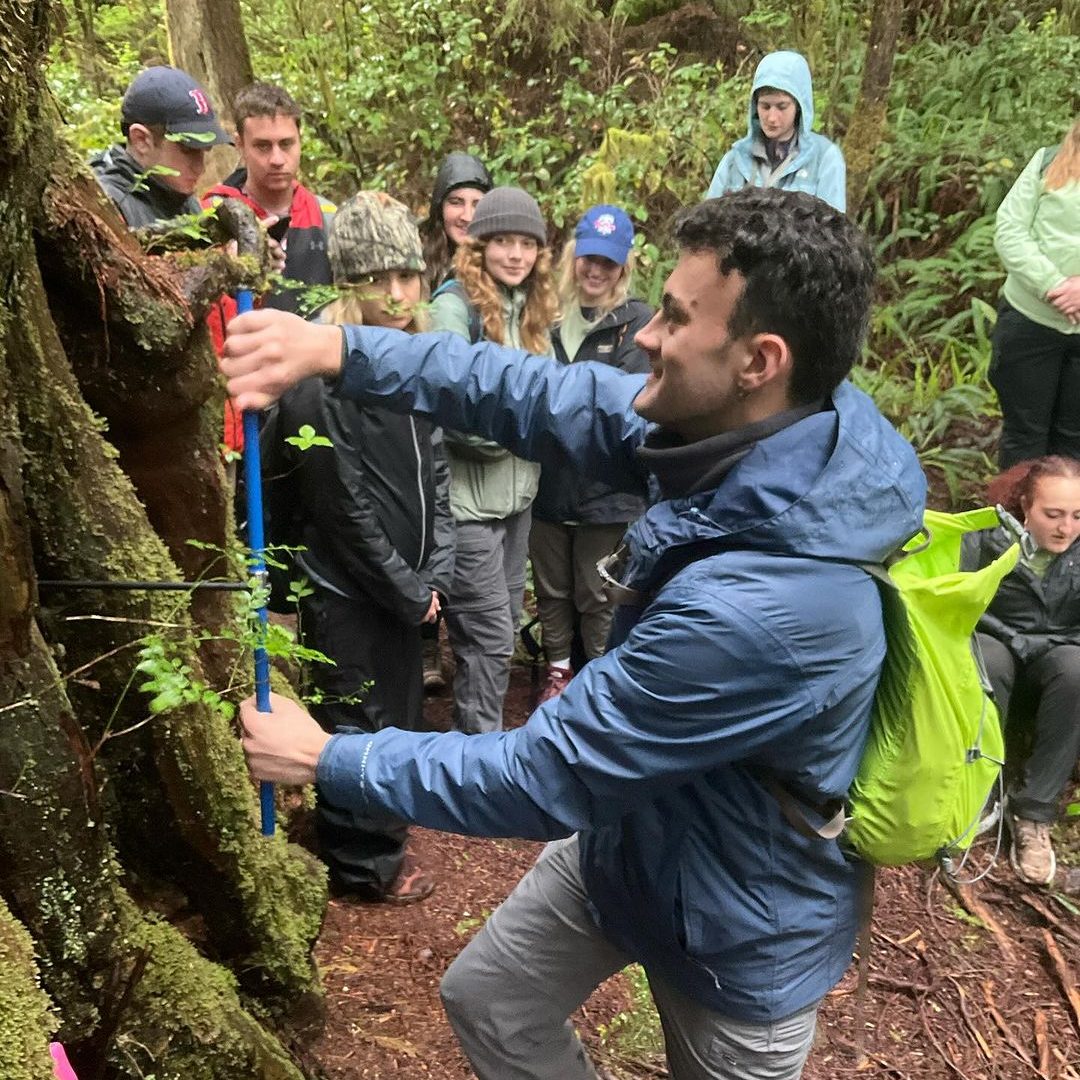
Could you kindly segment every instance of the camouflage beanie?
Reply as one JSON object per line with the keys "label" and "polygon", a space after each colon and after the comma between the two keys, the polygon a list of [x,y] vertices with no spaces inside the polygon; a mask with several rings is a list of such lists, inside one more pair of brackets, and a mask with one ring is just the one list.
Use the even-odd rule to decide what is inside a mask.
{"label": "camouflage beanie", "polygon": [[354,282],[373,274],[390,270],[408,270],[423,271],[425,267],[420,238],[414,219],[408,208],[384,192],[362,191],[339,207],[333,219],[328,240],[328,254],[334,282]]}

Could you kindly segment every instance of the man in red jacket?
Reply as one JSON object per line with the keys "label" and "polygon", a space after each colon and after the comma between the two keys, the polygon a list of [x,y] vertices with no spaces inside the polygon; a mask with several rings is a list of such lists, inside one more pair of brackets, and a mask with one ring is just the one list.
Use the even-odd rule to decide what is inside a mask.
{"label": "man in red jacket", "polygon": [[[329,284],[332,280],[325,242],[335,207],[311,192],[297,180],[301,156],[301,110],[286,90],[268,83],[255,83],[238,92],[233,106],[237,128],[236,145],[242,165],[202,198],[204,208],[228,197],[243,199],[268,226],[270,236],[279,242],[285,254],[284,278],[305,285]],[[210,313],[209,322],[215,346],[220,355],[224,337],[224,327],[236,312],[234,299],[223,295]],[[277,288],[262,300],[263,305],[293,312],[298,308],[300,293],[297,288]],[[225,420],[225,445],[232,450],[242,450],[242,427],[240,415],[227,402]]]}

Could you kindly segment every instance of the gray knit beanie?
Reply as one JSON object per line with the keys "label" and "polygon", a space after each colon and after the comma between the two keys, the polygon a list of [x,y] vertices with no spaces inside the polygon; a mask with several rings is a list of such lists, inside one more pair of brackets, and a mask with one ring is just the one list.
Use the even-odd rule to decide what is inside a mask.
{"label": "gray knit beanie", "polygon": [[533,197],[519,187],[496,187],[483,196],[476,207],[473,218],[468,227],[470,237],[481,239],[502,233],[516,233],[535,238],[540,247],[547,245],[547,228],[537,203]]}

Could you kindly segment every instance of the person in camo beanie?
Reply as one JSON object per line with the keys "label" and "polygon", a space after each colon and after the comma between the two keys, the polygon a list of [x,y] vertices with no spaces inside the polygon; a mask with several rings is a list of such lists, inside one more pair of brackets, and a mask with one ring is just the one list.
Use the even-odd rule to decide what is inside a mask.
{"label": "person in camo beanie", "polygon": [[[449,469],[441,435],[428,421],[340,398],[318,378],[304,381],[285,394],[270,416],[263,434],[270,543],[298,547],[294,577],[307,577],[311,592],[301,598],[298,627],[304,644],[327,655],[335,664],[312,663],[306,677],[322,699],[311,711],[327,731],[376,731],[389,726],[416,731],[422,724],[422,626],[434,624],[451,587],[455,527],[449,504]],[[426,295],[420,238],[409,209],[383,192],[364,191],[341,206],[330,230],[328,253],[335,284],[350,287],[320,315],[321,321],[339,324],[359,323],[413,332],[426,324],[420,306]],[[392,818],[366,819],[331,803],[317,790],[316,820],[320,852],[329,869],[332,889],[362,900],[401,903],[420,900],[432,891],[433,882],[406,853],[407,827]],[[333,443],[300,451],[285,441],[306,424]]]}
{"label": "person in camo beanie", "polygon": [[356,283],[371,275],[392,270],[403,270],[420,273],[426,268],[419,234],[411,213],[406,206],[384,192],[362,191],[339,208],[328,239],[328,252],[334,281],[338,283]]}

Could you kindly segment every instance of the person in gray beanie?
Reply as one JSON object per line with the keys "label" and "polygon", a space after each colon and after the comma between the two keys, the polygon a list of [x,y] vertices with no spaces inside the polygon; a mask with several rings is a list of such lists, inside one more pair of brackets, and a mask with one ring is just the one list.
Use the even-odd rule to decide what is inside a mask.
{"label": "person in gray beanie", "polygon": [[[333,393],[321,379],[308,379],[287,392],[272,412],[262,433],[270,543],[297,548],[293,577],[307,578],[308,588],[300,600],[298,626],[304,645],[328,656],[334,664],[311,663],[304,675],[318,701],[310,710],[326,731],[374,732],[389,726],[415,731],[422,726],[421,628],[435,623],[451,585],[455,527],[449,506],[449,471],[441,434],[426,420],[355,402]],[[426,328],[424,262],[417,228],[407,207],[383,192],[362,191],[339,208],[327,240],[330,269],[343,294],[320,315],[320,322],[388,327],[409,332]],[[320,851],[335,892],[362,900],[401,903],[421,900],[433,890],[433,882],[407,854],[407,826],[387,816],[369,818],[338,806],[317,787],[316,824]],[[303,450],[287,442],[308,424],[332,443]]]}
{"label": "person in gray beanie", "polygon": [[[502,707],[523,599],[531,504],[538,488],[539,467],[482,438],[446,431],[452,478],[451,507],[458,527],[455,572],[445,619],[456,664],[452,721],[457,730],[475,734],[502,728]],[[468,227],[468,239],[458,247],[454,262],[454,278],[436,290],[431,309],[433,329],[454,331],[472,342],[482,339],[550,356],[550,329],[558,314],[545,223],[535,199],[519,188],[499,187],[482,196]]]}
{"label": "person in gray beanie", "polygon": [[436,288],[452,275],[452,261],[458,245],[467,239],[467,230],[480,200],[494,186],[490,174],[478,157],[462,152],[452,152],[445,157],[439,167],[432,194],[428,216],[419,226],[427,269],[427,277],[432,289]]}

